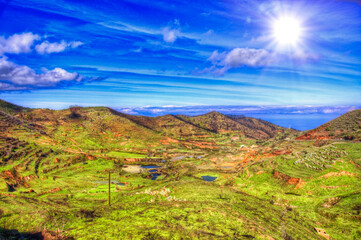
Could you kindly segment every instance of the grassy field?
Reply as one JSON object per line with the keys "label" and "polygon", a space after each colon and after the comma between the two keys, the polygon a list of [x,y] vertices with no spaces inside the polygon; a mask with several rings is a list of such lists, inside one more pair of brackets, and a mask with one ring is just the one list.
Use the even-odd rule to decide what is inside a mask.
{"label": "grassy field", "polygon": [[[314,231],[314,227],[324,228],[333,239],[358,239],[360,232],[359,208],[361,204],[361,192],[360,169],[350,161],[356,162],[360,160],[361,143],[335,143],[329,148],[347,152],[327,169],[310,169],[302,165],[297,165],[296,171],[292,171],[296,159],[290,156],[269,158],[246,167],[244,171],[234,174],[215,169],[201,170],[202,161],[181,160],[174,163],[162,163],[167,175],[157,180],[150,180],[147,173],[139,174],[126,174],[120,165],[112,161],[101,159],[83,161],[64,168],[59,168],[49,173],[39,173],[39,177],[29,182],[30,186],[19,188],[9,196],[3,194],[8,191],[3,187],[0,204],[1,212],[0,226],[6,229],[16,229],[20,232],[37,232],[46,229],[54,233],[78,239],[238,239],[254,237],[258,239],[280,239],[290,237],[294,239],[323,239]],[[293,186],[273,177],[272,166],[286,174],[294,173],[293,177],[302,177],[304,184],[299,190]],[[108,188],[106,183],[109,169],[111,169],[112,179],[126,185],[111,184],[111,206],[107,206]],[[200,178],[204,175],[219,177],[213,182],[205,182]],[[10,165],[2,167],[1,171],[8,170]],[[122,153],[116,157],[125,157]],[[338,175],[329,173],[345,173]],[[314,149],[316,153],[321,150]],[[34,190],[28,194],[29,189]]]}

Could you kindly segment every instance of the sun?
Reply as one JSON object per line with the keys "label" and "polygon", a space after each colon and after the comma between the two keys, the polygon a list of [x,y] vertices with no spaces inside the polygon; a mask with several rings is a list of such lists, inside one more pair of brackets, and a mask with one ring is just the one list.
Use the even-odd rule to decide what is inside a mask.
{"label": "sun", "polygon": [[287,16],[283,16],[278,18],[273,21],[272,28],[272,33],[273,37],[278,44],[282,46],[296,46],[301,40],[303,30],[302,28],[301,21],[294,17]]}

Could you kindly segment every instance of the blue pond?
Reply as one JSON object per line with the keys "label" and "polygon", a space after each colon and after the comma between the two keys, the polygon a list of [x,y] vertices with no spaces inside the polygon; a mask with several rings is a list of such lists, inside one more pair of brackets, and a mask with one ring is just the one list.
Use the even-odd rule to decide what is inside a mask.
{"label": "blue pond", "polygon": [[213,181],[217,179],[217,177],[207,176],[201,176],[204,181],[208,181],[209,182]]}
{"label": "blue pond", "polygon": [[151,180],[156,180],[161,174],[154,173],[153,175],[152,173],[152,177]]}
{"label": "blue pond", "polygon": [[156,180],[161,174],[156,173],[157,171],[156,167],[157,168],[161,167],[160,166],[150,165],[148,166],[141,166],[141,168],[150,169],[148,172],[151,173],[153,173],[152,176],[151,180]]}

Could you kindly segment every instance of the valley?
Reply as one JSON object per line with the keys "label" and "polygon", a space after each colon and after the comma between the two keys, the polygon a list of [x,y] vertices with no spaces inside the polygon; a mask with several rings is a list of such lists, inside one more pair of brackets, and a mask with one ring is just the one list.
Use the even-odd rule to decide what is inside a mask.
{"label": "valley", "polygon": [[[272,239],[361,239],[361,110],[354,110],[313,130],[303,132],[278,126],[262,120],[243,116],[235,116],[212,112],[200,116],[169,115],[150,117],[125,114],[106,107],[82,107],[74,106],[64,110],[36,109],[25,108],[0,100],[0,238],[11,239]],[[108,180],[109,174],[111,179],[110,190],[110,206]]]}

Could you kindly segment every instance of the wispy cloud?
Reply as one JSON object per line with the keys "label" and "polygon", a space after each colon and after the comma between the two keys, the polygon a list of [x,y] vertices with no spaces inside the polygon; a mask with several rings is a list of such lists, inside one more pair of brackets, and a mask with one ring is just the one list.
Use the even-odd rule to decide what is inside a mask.
{"label": "wispy cloud", "polygon": [[211,73],[217,76],[225,74],[228,70],[233,68],[250,67],[263,67],[270,66],[282,63],[285,60],[289,60],[296,61],[300,63],[304,62],[315,61],[320,58],[315,54],[305,52],[300,50],[296,51],[291,54],[286,54],[271,52],[265,49],[241,48],[235,48],[228,52],[225,51],[220,53],[219,54],[218,50],[213,51],[209,58],[206,60],[211,62],[213,66],[206,68],[202,71],[198,71],[198,73]]}

